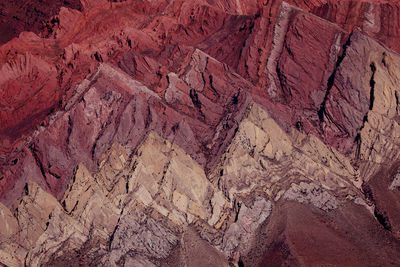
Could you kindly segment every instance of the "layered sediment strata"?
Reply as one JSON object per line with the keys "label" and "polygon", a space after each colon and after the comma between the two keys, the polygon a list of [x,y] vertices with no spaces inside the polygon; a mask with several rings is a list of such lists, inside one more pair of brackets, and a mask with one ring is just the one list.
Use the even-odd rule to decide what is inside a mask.
{"label": "layered sediment strata", "polygon": [[[396,34],[387,34],[385,27],[397,19],[395,11],[386,17],[382,15],[386,7],[397,9],[399,3],[380,3],[320,1],[254,1],[249,4],[242,1],[126,1],[116,2],[90,0],[81,2],[82,10],[62,8],[47,32],[39,34],[25,33],[0,47],[2,108],[1,116],[0,223],[6,229],[0,233],[0,263],[9,266],[69,265],[74,266],[252,266],[277,265],[312,266],[317,265],[398,266],[400,253],[398,199],[398,135],[398,75],[400,58],[390,47],[394,48]],[[343,20],[340,10],[348,14],[358,13],[355,20]]]}
{"label": "layered sediment strata", "polygon": [[[60,202],[33,183],[28,183],[16,210],[16,219],[4,205],[2,214],[9,230],[4,237],[2,260],[7,265],[27,264],[33,266],[44,264],[58,265],[67,262],[90,265],[100,264],[108,266],[138,264],[151,265],[197,263],[204,261],[228,264],[225,258],[252,265],[262,261],[274,260],[294,264],[355,263],[377,263],[389,256],[396,265],[397,240],[375,220],[370,206],[364,201],[353,172],[336,166],[340,153],[330,149],[314,137],[317,150],[312,150],[308,143],[305,147],[297,146],[303,142],[274,146],[274,134],[280,126],[270,127],[274,122],[262,108],[254,104],[248,110],[233,140],[221,162],[222,169],[216,168],[216,178],[208,180],[203,168],[178,146],[164,139],[154,132],[150,132],[135,151],[131,152],[115,142],[102,156],[96,171],[91,174],[82,163],[78,166]],[[309,253],[303,237],[311,234],[322,243],[326,242],[334,249],[323,257],[319,254]],[[359,249],[360,242],[370,242],[377,234],[381,237],[383,254],[374,248],[375,259],[362,253],[347,253]],[[188,235],[191,243],[200,238],[204,239],[200,249],[211,256],[201,260],[184,247]],[[282,174],[281,166],[297,155],[305,160],[296,167],[282,167],[293,171]],[[350,231],[352,222],[362,218],[362,223],[357,226],[357,235],[343,237],[342,233]],[[287,142],[298,140],[301,133],[294,129],[292,133],[286,136]],[[313,230],[309,227],[314,219],[318,221],[318,230]],[[339,261],[334,254],[347,255]],[[318,157],[327,160],[324,164],[317,162]],[[322,173],[318,171],[320,166],[326,166]],[[333,225],[336,229],[333,234],[330,229]],[[265,247],[269,248],[264,256],[263,251]],[[270,142],[264,142],[268,134]],[[337,247],[338,242],[347,245]],[[326,153],[322,158],[318,153]],[[291,256],[283,255],[284,251]]]}

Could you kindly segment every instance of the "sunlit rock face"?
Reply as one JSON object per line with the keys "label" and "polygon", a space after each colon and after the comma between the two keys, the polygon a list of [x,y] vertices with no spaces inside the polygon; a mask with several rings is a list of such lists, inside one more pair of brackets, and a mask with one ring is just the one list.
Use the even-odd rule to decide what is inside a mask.
{"label": "sunlit rock face", "polygon": [[399,105],[400,85],[399,27],[400,1],[246,1],[242,0],[150,1],[133,1],[82,0],[75,1],[9,1],[0,5],[0,265],[11,266],[400,266],[400,110]]}

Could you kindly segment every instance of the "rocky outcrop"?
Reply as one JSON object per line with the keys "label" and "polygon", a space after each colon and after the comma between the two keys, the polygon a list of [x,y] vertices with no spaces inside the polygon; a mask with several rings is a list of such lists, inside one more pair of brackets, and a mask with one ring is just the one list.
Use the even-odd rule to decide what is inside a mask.
{"label": "rocky outcrop", "polygon": [[[16,219],[7,208],[3,206],[2,219],[6,224],[7,230],[2,237],[4,241],[18,235],[24,247],[30,252],[22,258],[9,248],[4,248],[4,253],[8,253],[14,257],[16,262],[24,262],[31,267],[43,264],[59,264],[71,257],[77,264],[82,261],[92,265],[96,257],[101,257],[101,264],[113,266],[119,264],[130,266],[134,262],[150,262],[156,260],[153,264],[158,264],[157,259],[167,258],[178,245],[179,238],[185,238],[188,225],[193,224],[199,229],[209,229],[210,233],[202,233],[210,238],[217,238],[212,227],[220,228],[225,221],[229,204],[223,195],[208,182],[202,168],[181,149],[163,139],[154,133],[150,133],[135,155],[127,157],[126,149],[116,143],[103,157],[99,171],[92,175],[84,165],[79,165],[60,203],[52,196],[41,189],[35,184],[27,184],[26,195],[19,200]],[[156,150],[165,153],[163,166],[161,156],[158,162],[154,162],[152,158]],[[86,246],[90,250],[85,253],[76,255],[71,254],[85,249]],[[214,196],[212,204],[207,205],[209,196]],[[216,250],[210,246],[207,250]],[[11,264],[5,259],[4,264]],[[153,213],[154,218],[148,216]],[[17,247],[21,244],[16,241]],[[221,254],[215,251],[216,256]],[[25,243],[21,240],[30,241]]]}
{"label": "rocky outcrop", "polygon": [[247,254],[252,250],[248,247],[244,247],[248,244],[254,239],[254,234],[259,226],[267,219],[271,212],[272,207],[271,203],[262,198],[257,198],[251,208],[247,208],[244,203],[240,205],[240,209],[235,222],[231,224],[225,233],[223,239],[223,245],[222,247],[225,252],[234,256],[233,252],[241,245],[244,246],[239,249]]}
{"label": "rocky outcrop", "polygon": [[398,22],[398,15],[399,3],[395,1],[328,1],[327,2],[313,9],[313,13],[338,25],[349,32],[356,28],[360,29],[369,36],[382,42],[391,49],[399,52],[398,43],[399,37],[399,33],[396,26]]}
{"label": "rocky outcrop", "polygon": [[54,16],[57,15],[61,7],[65,7],[73,9],[81,10],[82,8],[81,2],[76,0],[68,1],[63,1],[59,0],[53,1],[40,1],[39,3],[23,0],[25,1],[7,1],[0,4],[1,15],[0,22],[0,44],[4,44],[24,31],[31,31],[37,34],[45,30],[51,31],[53,26],[58,23],[57,19],[50,19]]}
{"label": "rocky outcrop", "polygon": [[[0,224],[4,227],[0,234],[0,264],[8,266],[280,266],[396,266],[400,264],[399,165],[399,112],[398,107],[400,58],[397,52],[398,34],[387,25],[397,24],[398,2],[322,1],[120,1],[86,0],[79,3],[67,2],[60,10],[39,33],[25,32],[0,47]],[[56,1],[42,17],[51,16],[60,5]]]}
{"label": "rocky outcrop", "polygon": [[[332,217],[332,224],[347,229],[340,216],[348,216],[354,212],[366,221],[361,227],[367,231],[385,231],[364,206],[355,207],[356,197],[363,198],[357,185],[350,186],[355,176],[345,171],[340,175],[329,172],[339,169],[333,160],[327,160],[326,175],[318,174],[313,166],[316,162],[306,160],[314,153],[291,146],[274,146],[273,133],[269,132],[271,148],[262,141],[266,130],[278,130],[280,126],[270,127],[273,121],[263,109],[254,103],[248,110],[238,130],[221,163],[224,168],[215,172],[220,178],[208,180],[202,167],[178,146],[169,142],[153,132],[149,133],[135,151],[131,152],[115,142],[100,158],[98,169],[92,175],[82,163],[78,166],[60,202],[33,183],[28,184],[17,209],[16,219],[5,206],[2,219],[10,226],[3,240],[16,240],[2,249],[3,254],[13,258],[14,262],[7,261],[6,256],[2,259],[5,264],[18,265],[23,262],[31,267],[43,264],[59,265],[66,261],[76,264],[116,266],[145,265],[180,264],[196,264],[200,260],[194,251],[187,248],[184,240],[190,236],[190,242],[195,242],[197,233],[204,239],[200,250],[210,252],[218,263],[224,256],[216,248],[221,250],[231,261],[251,265],[257,263],[256,253],[265,261],[278,256],[285,245],[302,236],[294,225],[282,222],[283,218],[276,210],[294,211],[290,208],[294,200],[299,203],[295,213],[288,214],[292,220],[298,220],[297,210],[311,210],[315,213],[309,218],[317,218],[325,213]],[[305,159],[301,167],[287,167],[293,170],[280,179],[278,166],[295,153],[301,153],[296,157]],[[317,260],[321,263],[336,262],[334,256],[324,259],[309,253],[309,258],[296,258],[294,253],[304,248],[295,246],[290,248],[292,262],[304,261],[307,266]],[[367,238],[364,232],[361,238],[347,240],[349,249]],[[393,245],[398,243],[389,233],[381,233]],[[300,171],[305,173],[299,186],[288,182],[299,180]],[[286,137],[288,142],[301,133],[294,131]],[[280,235],[275,240],[268,227],[280,227],[272,232]],[[266,245],[274,250],[262,256],[262,250]],[[388,253],[393,256],[398,249],[396,244]],[[268,233],[265,240],[260,240],[259,232]],[[354,263],[365,262],[360,258],[351,256]],[[274,243],[281,238],[282,230],[287,241]],[[326,146],[320,140],[320,153]],[[320,231],[327,231],[324,222]],[[326,238],[317,235],[321,243]],[[248,172],[252,173],[253,180],[249,180]],[[336,158],[340,156],[339,152],[330,151],[336,154]],[[23,251],[18,254],[15,247]],[[28,243],[19,240],[28,240],[32,243]],[[251,122],[259,125],[250,126]],[[152,158],[157,155],[157,162]]]}

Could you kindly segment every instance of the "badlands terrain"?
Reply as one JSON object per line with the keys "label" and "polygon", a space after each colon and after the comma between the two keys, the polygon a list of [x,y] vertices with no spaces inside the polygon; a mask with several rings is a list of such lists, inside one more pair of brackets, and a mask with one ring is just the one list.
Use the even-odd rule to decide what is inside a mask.
{"label": "badlands terrain", "polygon": [[0,266],[342,266],[400,266],[400,1],[368,0],[151,0],[35,0],[9,1],[1,0],[0,5]]}

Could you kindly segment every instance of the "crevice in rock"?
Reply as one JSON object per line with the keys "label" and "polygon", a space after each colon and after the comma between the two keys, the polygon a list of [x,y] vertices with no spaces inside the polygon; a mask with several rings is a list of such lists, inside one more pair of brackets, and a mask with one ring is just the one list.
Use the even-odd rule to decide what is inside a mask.
{"label": "crevice in rock", "polygon": [[147,116],[145,118],[145,129],[148,129],[152,121],[152,114],[150,106],[148,104],[147,109]]}
{"label": "crevice in rock", "polygon": [[44,230],[45,232],[48,228],[50,223],[50,221],[52,217],[52,213],[50,213],[48,217],[48,221],[46,222],[46,226]]}
{"label": "crevice in rock", "polygon": [[367,200],[371,202],[371,204],[374,203],[374,197],[371,189],[370,186],[364,183],[362,185],[362,191],[366,199]]}
{"label": "crevice in rock", "polygon": [[245,266],[241,258],[239,258],[238,265],[238,267],[245,267]]}
{"label": "crevice in rock", "polygon": [[[107,129],[108,131],[109,127],[113,122],[113,119],[115,123],[119,123],[119,118],[114,118],[114,110],[112,110],[109,115],[108,114],[107,120],[103,127],[101,129],[96,137],[91,150],[91,157],[94,162],[95,158],[95,157],[97,145],[99,141],[106,131]],[[114,131],[113,136],[114,138],[115,132],[115,128]]]}
{"label": "crevice in rock", "polygon": [[25,195],[29,195],[29,190],[27,182],[24,187],[24,191]]}
{"label": "crevice in rock", "polygon": [[[280,87],[283,92],[285,91],[284,88],[284,76],[281,72],[280,67],[278,62],[276,65],[276,73],[278,78],[279,84]],[[285,99],[288,100],[287,95],[286,93],[285,95]]]}
{"label": "crevice in rock", "polygon": [[389,219],[386,214],[386,212],[381,212],[375,205],[374,214],[374,215],[379,223],[384,227],[384,229],[391,232],[392,230],[392,228]]}
{"label": "crevice in rock", "polygon": [[48,173],[57,179],[60,179],[61,177],[61,176],[55,173],[50,171],[49,169],[48,172]]}
{"label": "crevice in rock", "polygon": [[24,267],[28,267],[27,262],[28,257],[29,253],[26,253],[24,260]]}
{"label": "crevice in rock", "polygon": [[33,143],[29,148],[35,160],[36,164],[39,168],[43,177],[47,184],[45,170],[43,164],[40,159],[37,153],[38,151],[34,145]]}
{"label": "crevice in rock", "polygon": [[[112,126],[113,120],[115,124],[112,130],[112,136],[111,140],[115,140],[119,129],[120,129],[122,117],[126,110],[132,99],[133,98],[128,98],[130,99],[126,101],[122,101],[122,102],[119,106],[121,107],[120,112],[118,111],[115,113],[117,114],[115,119],[113,119],[114,110],[112,110],[112,111],[108,118],[107,123],[105,128],[104,126],[100,134],[103,136],[106,129]],[[127,132],[127,136],[131,135],[132,128],[130,128]],[[135,123],[135,119],[133,116],[132,121],[133,126]],[[134,108],[135,113],[136,112],[136,108]]]}
{"label": "crevice in rock", "polygon": [[129,189],[129,180],[127,180],[126,183],[125,188],[126,186],[126,192],[128,195]]}
{"label": "crevice in rock", "polygon": [[324,115],[326,115],[326,103],[330,94],[330,92],[334,84],[336,74],[342,62],[345,57],[347,52],[347,48],[350,46],[352,33],[351,33],[348,38],[346,42],[343,46],[342,49],[342,53],[338,58],[332,73],[328,78],[326,92],[323,100],[318,111],[318,115],[320,122],[324,121]]}
{"label": "crevice in rock", "polygon": [[71,191],[74,184],[75,184],[77,172],[79,167],[79,165],[78,165],[76,166],[75,167],[73,171],[72,182],[73,183],[71,183],[69,191]]}
{"label": "crevice in rock", "polygon": [[117,224],[114,229],[110,237],[109,242],[109,251],[111,251],[112,242],[113,242],[115,235],[116,231],[117,231],[119,226],[120,218],[118,218],[118,220]]}
{"label": "crevice in rock", "polygon": [[[159,182],[159,183],[160,189],[164,183],[167,172],[171,164],[171,160],[170,159],[164,167],[162,176]],[[168,158],[170,158],[171,152],[174,150],[170,150],[168,154]],[[156,195],[157,197],[159,194],[159,192],[157,192]]]}
{"label": "crevice in rock", "polygon": [[235,224],[238,220],[238,219],[241,207],[241,203],[239,201],[236,206],[236,212],[234,222]]}
{"label": "crevice in rock", "polygon": [[[168,84],[167,87],[167,89],[170,85],[170,80],[169,75],[164,76],[166,77],[167,83]],[[161,80],[162,75],[161,72],[159,75],[159,76]]]}
{"label": "crevice in rock", "polygon": [[118,229],[121,218],[124,211],[124,207],[123,207],[120,212],[119,218],[118,218],[116,226],[115,226],[113,231],[111,235],[110,235],[108,247],[108,250],[111,251],[112,242],[113,242],[115,235],[115,234]]}
{"label": "crevice in rock", "polygon": [[303,132],[303,124],[301,120],[300,120],[296,122],[296,126],[295,124],[297,130],[301,132]]}
{"label": "crevice in rock", "polygon": [[372,144],[370,148],[369,149],[369,154],[370,156],[373,150],[374,150],[375,144],[378,140],[379,136],[377,135],[374,142]]}
{"label": "crevice in rock", "polygon": [[287,38],[285,36],[283,47],[284,45],[284,47],[288,53],[289,56],[293,59],[294,59],[294,54],[287,42]]}
{"label": "crevice in rock", "polygon": [[[358,133],[357,134],[355,140],[356,146],[356,150],[355,155],[357,159],[360,159],[360,155],[361,143],[361,136],[360,132]],[[364,126],[363,124],[362,128]],[[364,119],[365,121],[365,116]]]}
{"label": "crevice in rock", "polygon": [[74,206],[70,212],[69,213],[69,214],[73,214],[73,213],[76,209],[79,203],[79,200],[77,200]]}
{"label": "crevice in rock", "polygon": [[367,184],[363,184],[362,187],[363,193],[367,201],[368,201],[375,207],[374,210],[374,215],[377,221],[383,226],[385,230],[391,231],[392,229],[392,227],[388,217],[387,218],[386,212],[383,211],[383,212],[378,208],[372,191],[369,185]]}
{"label": "crevice in rock", "polygon": [[69,145],[70,141],[70,139],[72,131],[73,125],[71,117],[72,116],[68,116],[68,125],[67,134],[68,132],[66,140],[67,147]]}
{"label": "crevice in rock", "polygon": [[370,68],[372,72],[369,84],[370,84],[370,100],[369,109],[366,114],[365,114],[363,119],[362,124],[356,136],[355,141],[357,147],[356,148],[356,157],[358,160],[360,156],[361,142],[361,132],[365,126],[365,123],[369,122],[368,121],[368,112],[373,109],[374,102],[375,98],[374,94],[375,92],[375,81],[374,79],[376,71],[376,66],[374,62],[370,63]]}
{"label": "crevice in rock", "polygon": [[374,96],[375,82],[374,78],[376,71],[376,67],[374,62],[373,61],[370,65],[370,70],[371,68],[372,74],[370,80],[370,101],[369,110],[372,110],[373,108],[374,100],[375,100]]}
{"label": "crevice in rock", "polygon": [[62,69],[57,77],[57,82],[59,87],[61,88],[63,83],[63,80],[64,72]]}
{"label": "crevice in rock", "polygon": [[94,55],[94,58],[99,62],[103,62],[103,59],[100,53],[96,52]]}
{"label": "crevice in rock", "polygon": [[220,97],[220,95],[216,89],[213,84],[213,78],[212,74],[209,74],[209,80],[210,88],[214,94],[217,98],[218,100]]}
{"label": "crevice in rock", "polygon": [[99,136],[101,135],[97,136],[94,143],[93,144],[91,151],[91,159],[94,160],[95,156],[95,152],[98,140],[99,140],[101,136]]}
{"label": "crevice in rock", "polygon": [[211,199],[209,200],[210,212],[212,214],[214,214],[214,207]]}
{"label": "crevice in rock", "polygon": [[388,67],[386,60],[386,52],[383,52],[382,57],[382,63],[387,69]]}
{"label": "crevice in rock", "polygon": [[233,105],[237,105],[239,102],[240,88],[239,91],[235,94],[232,96],[232,103]]}
{"label": "crevice in rock", "polygon": [[[206,80],[204,74],[204,72],[201,72],[201,76],[203,84],[203,88],[201,89],[204,89],[206,85]],[[208,63],[208,59],[207,58],[207,62],[206,65]]]}
{"label": "crevice in rock", "polygon": [[190,97],[194,106],[201,112],[201,103],[198,97],[198,95],[195,89],[190,89]]}

